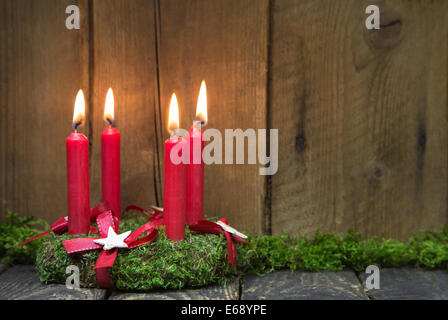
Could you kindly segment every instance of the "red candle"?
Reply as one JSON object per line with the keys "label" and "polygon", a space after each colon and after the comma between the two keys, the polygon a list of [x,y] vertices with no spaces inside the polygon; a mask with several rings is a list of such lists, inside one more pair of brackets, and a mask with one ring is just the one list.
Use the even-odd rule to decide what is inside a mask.
{"label": "red candle", "polygon": [[104,114],[104,119],[109,125],[103,132],[101,136],[102,152],[102,197],[103,201],[108,203],[114,215],[120,220],[121,218],[121,199],[120,176],[120,133],[117,129],[113,127],[114,121],[114,99],[112,89],[109,89],[106,98]]}
{"label": "red candle", "polygon": [[68,194],[68,231],[70,235],[81,234],[88,234],[90,223],[90,202],[89,179],[89,146],[88,139],[82,134],[77,132],[78,128],[82,125],[85,112],[85,102],[82,90],[79,90],[76,99],[73,120],[73,129],[76,131],[70,135],[66,140],[67,154],[67,172]]}
{"label": "red candle", "polygon": [[[164,219],[166,227],[165,231],[168,239],[172,241],[178,241],[184,239],[185,226],[186,184],[186,170],[184,162],[175,163],[172,159],[176,157],[180,158],[184,155],[182,153],[186,146],[186,142],[182,137],[178,137],[175,132],[179,127],[179,113],[177,100],[174,93],[170,103],[168,129],[171,133],[171,137],[165,141],[164,193]],[[173,150],[173,155],[170,154]]]}
{"label": "red candle", "polygon": [[186,185],[187,189],[186,196],[186,220],[188,225],[192,225],[203,219],[203,205],[204,183],[204,165],[202,157],[202,153],[204,148],[203,134],[200,127],[205,125],[207,121],[207,107],[206,86],[204,81],[202,81],[197,104],[196,117],[188,136],[189,150],[190,160],[186,167]]}

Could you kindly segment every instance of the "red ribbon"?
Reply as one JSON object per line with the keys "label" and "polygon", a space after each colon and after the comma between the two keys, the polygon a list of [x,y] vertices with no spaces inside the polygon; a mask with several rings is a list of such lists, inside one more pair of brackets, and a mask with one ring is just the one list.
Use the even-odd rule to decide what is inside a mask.
{"label": "red ribbon", "polygon": [[[224,233],[227,242],[228,248],[228,260],[231,266],[231,270],[233,268],[237,258],[237,252],[233,240],[237,242],[243,243],[247,243],[244,239],[236,235],[224,230],[219,224],[206,220],[200,220],[197,224],[189,226],[190,230],[201,232],[216,234]],[[125,213],[130,210],[135,210],[139,212],[144,214],[145,217],[150,217],[156,227],[157,226],[164,225],[163,216],[163,208],[152,206],[153,211],[150,211],[141,207],[134,205],[130,205],[125,209]],[[218,220],[228,225],[228,222],[226,218],[223,218]]]}
{"label": "red ribbon", "polygon": [[[234,266],[237,258],[237,252],[233,240],[237,242],[244,243],[248,243],[244,239],[234,234],[224,230],[219,224],[206,220],[200,220],[194,225],[189,226],[190,230],[214,234],[219,234],[224,233],[227,241],[228,251],[228,260],[231,266],[231,270]],[[218,220],[228,225],[227,218],[223,218]]]}
{"label": "red ribbon", "polygon": [[[67,217],[61,217],[51,225],[51,229],[43,232],[28,239],[10,248],[12,249],[25,244],[39,238],[49,234],[51,231],[55,233],[60,235],[68,232],[68,222]],[[134,205],[130,205],[125,209],[125,213],[130,210],[135,210],[143,213],[145,217],[151,218],[151,222],[152,221],[156,227],[164,224],[163,219],[163,208],[152,206],[153,210],[154,211],[150,211],[138,206]],[[110,208],[107,202],[104,202],[90,209],[90,222],[94,222],[98,215],[111,209]],[[91,226],[89,231],[92,233],[96,233],[97,229]]]}
{"label": "red ribbon", "polygon": [[[48,235],[51,231],[55,233],[60,235],[66,233],[68,230],[68,217],[61,217],[51,225],[51,230],[48,230],[32,237],[10,248],[15,248],[22,245],[46,235]],[[107,202],[104,202],[90,209],[90,221],[93,222],[97,217],[97,216],[103,212],[110,210],[109,206]],[[90,232],[97,232],[96,228],[90,226]]]}
{"label": "red ribbon", "polygon": [[157,227],[163,225],[164,225],[163,214],[163,208],[159,208],[155,206],[152,206],[153,211],[150,211],[136,205],[128,205],[124,211],[125,212],[129,212],[127,211],[134,210],[143,213],[144,217],[151,218],[151,220],[154,224]]}
{"label": "red ribbon", "polygon": [[[94,242],[94,241],[108,236],[109,227],[112,227],[115,232],[118,232],[118,219],[112,215],[111,210],[100,214],[97,218],[97,222],[98,228],[101,238],[79,238],[67,240],[62,242],[68,254],[89,250],[102,249],[103,246]],[[102,288],[112,288],[113,286],[110,276],[110,269],[113,265],[118,253],[117,247],[110,250],[102,250],[95,266],[98,285]],[[152,221],[143,225],[129,235],[124,241],[128,245],[128,250],[150,242],[157,236],[158,232],[155,225]],[[139,238],[143,233],[148,233],[144,238]]]}

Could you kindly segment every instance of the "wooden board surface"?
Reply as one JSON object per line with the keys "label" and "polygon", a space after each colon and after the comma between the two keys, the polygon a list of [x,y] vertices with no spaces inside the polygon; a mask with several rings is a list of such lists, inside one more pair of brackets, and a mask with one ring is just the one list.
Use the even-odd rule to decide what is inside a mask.
{"label": "wooden board surface", "polygon": [[54,284],[46,285],[42,284],[39,279],[39,275],[32,266],[15,266],[0,275],[0,300],[101,300],[106,298],[106,290],[98,289],[87,289],[71,290],[67,289],[65,285]]}
{"label": "wooden board surface", "polygon": [[157,78],[155,40],[154,2],[143,0],[108,0],[93,2],[91,9],[93,13],[93,49],[93,65],[91,69],[92,84],[93,122],[91,173],[92,205],[101,202],[101,133],[107,126],[103,119],[105,99],[108,88],[113,87],[115,99],[115,112],[116,126],[121,135],[121,174],[122,210],[129,204],[136,204],[147,208],[158,203],[157,196],[160,201],[160,191],[157,187],[158,167],[156,116],[158,107],[157,92]]}
{"label": "wooden board surface", "polygon": [[367,299],[356,275],[353,271],[348,270],[340,272],[321,272],[317,273],[281,271],[276,272],[262,276],[245,276],[242,291],[242,300],[344,300],[348,299],[363,300]]}
{"label": "wooden board surface", "polygon": [[[268,0],[190,1],[158,1],[159,11],[158,20],[161,114],[162,129],[161,134],[164,141],[168,136],[166,129],[169,100],[173,91],[176,92],[181,110],[181,127],[190,129],[195,115],[197,99],[201,82],[205,79],[207,87],[208,109],[209,122],[207,128],[219,129],[224,136],[224,129],[266,128],[267,39],[268,25]],[[227,217],[232,225],[250,233],[260,233],[262,229],[262,217],[264,208],[265,186],[265,178],[259,175],[259,165],[222,165],[205,165],[205,194],[204,198],[205,214],[209,216]]]}
{"label": "wooden board surface", "polygon": [[[426,271],[417,269],[407,268],[400,269],[396,268],[387,268],[385,269],[380,269],[380,289],[371,289],[367,291],[369,298],[379,300],[448,300],[448,273],[446,270]],[[360,275],[365,286],[366,277],[365,273]]]}
{"label": "wooden board surface", "polygon": [[117,292],[113,292],[109,299],[114,300],[239,300],[239,278],[229,278],[224,285],[220,285],[210,286],[198,289],[187,289],[175,291],[157,291],[149,293],[139,293]]}
{"label": "wooden board surface", "polygon": [[69,30],[65,27],[65,8],[74,2],[67,0],[56,1],[48,0],[0,0],[0,156],[0,217],[4,217],[7,210],[12,210],[24,215],[34,215],[51,221],[67,212],[65,139],[70,134],[74,103],[77,91],[82,85],[84,68],[81,66],[80,51],[81,36],[79,31]]}
{"label": "wooden board surface", "polygon": [[163,291],[147,293],[127,293],[113,292],[109,299],[114,300],[239,300],[239,278],[229,278],[223,286],[213,286],[197,289],[190,289],[175,291]]}
{"label": "wooden board surface", "polygon": [[[310,235],[317,229],[324,231],[344,231],[352,227],[366,235],[373,235],[405,239],[418,230],[426,228],[438,230],[447,222],[447,26],[448,1],[335,1],[313,0],[299,1],[279,0],[274,2],[273,11],[270,90],[271,128],[279,128],[279,172],[272,177],[272,229],[275,234],[285,231]],[[380,5],[382,29],[369,31],[365,27],[365,9],[370,4]]]}

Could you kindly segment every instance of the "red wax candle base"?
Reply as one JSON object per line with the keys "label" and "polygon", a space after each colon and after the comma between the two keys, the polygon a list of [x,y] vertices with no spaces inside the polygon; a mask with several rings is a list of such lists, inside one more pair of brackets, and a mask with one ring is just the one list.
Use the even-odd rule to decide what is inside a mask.
{"label": "red wax candle base", "polygon": [[189,132],[187,139],[189,146],[190,161],[186,166],[186,220],[188,225],[192,225],[203,219],[203,204],[204,182],[204,164],[202,158],[202,152],[204,147],[203,134],[200,129],[193,126]]}
{"label": "red wax candle base", "polygon": [[165,145],[164,192],[164,220],[166,227],[165,231],[168,239],[172,241],[184,240],[185,226],[186,219],[185,216],[186,194],[186,171],[185,164],[172,164],[170,157],[171,149],[176,145],[180,143],[187,143],[181,138],[177,139],[170,139],[166,140]]}
{"label": "red wax candle base", "polygon": [[114,215],[120,220],[121,218],[121,199],[120,176],[120,132],[116,129],[112,127],[108,127],[103,132],[101,136],[102,148],[102,197],[103,201],[108,203]]}
{"label": "red wax candle base", "polygon": [[67,172],[68,194],[68,233],[72,235],[79,234],[88,234],[90,226],[90,201],[89,178],[89,159],[88,140],[83,134],[77,133],[73,133],[66,139],[67,155]]}

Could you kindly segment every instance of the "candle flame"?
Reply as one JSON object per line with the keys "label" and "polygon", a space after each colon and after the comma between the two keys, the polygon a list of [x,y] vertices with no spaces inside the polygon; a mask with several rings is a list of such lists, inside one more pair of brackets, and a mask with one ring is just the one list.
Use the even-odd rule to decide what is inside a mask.
{"label": "candle flame", "polygon": [[168,131],[171,135],[175,130],[179,128],[179,108],[177,99],[175,93],[173,93],[170,102],[169,110],[168,127]]}
{"label": "candle flame", "polygon": [[106,97],[104,113],[104,119],[109,125],[113,125],[114,121],[114,97],[113,92],[111,88],[109,88]]}
{"label": "candle flame", "polygon": [[197,121],[200,121],[202,126],[206,126],[208,118],[207,113],[207,102],[206,85],[204,79],[201,84],[200,90],[197,103],[196,118]]}
{"label": "candle flame", "polygon": [[72,126],[74,130],[76,130],[82,125],[84,121],[85,111],[85,101],[82,89],[80,89],[77,94],[75,102],[73,118]]}

